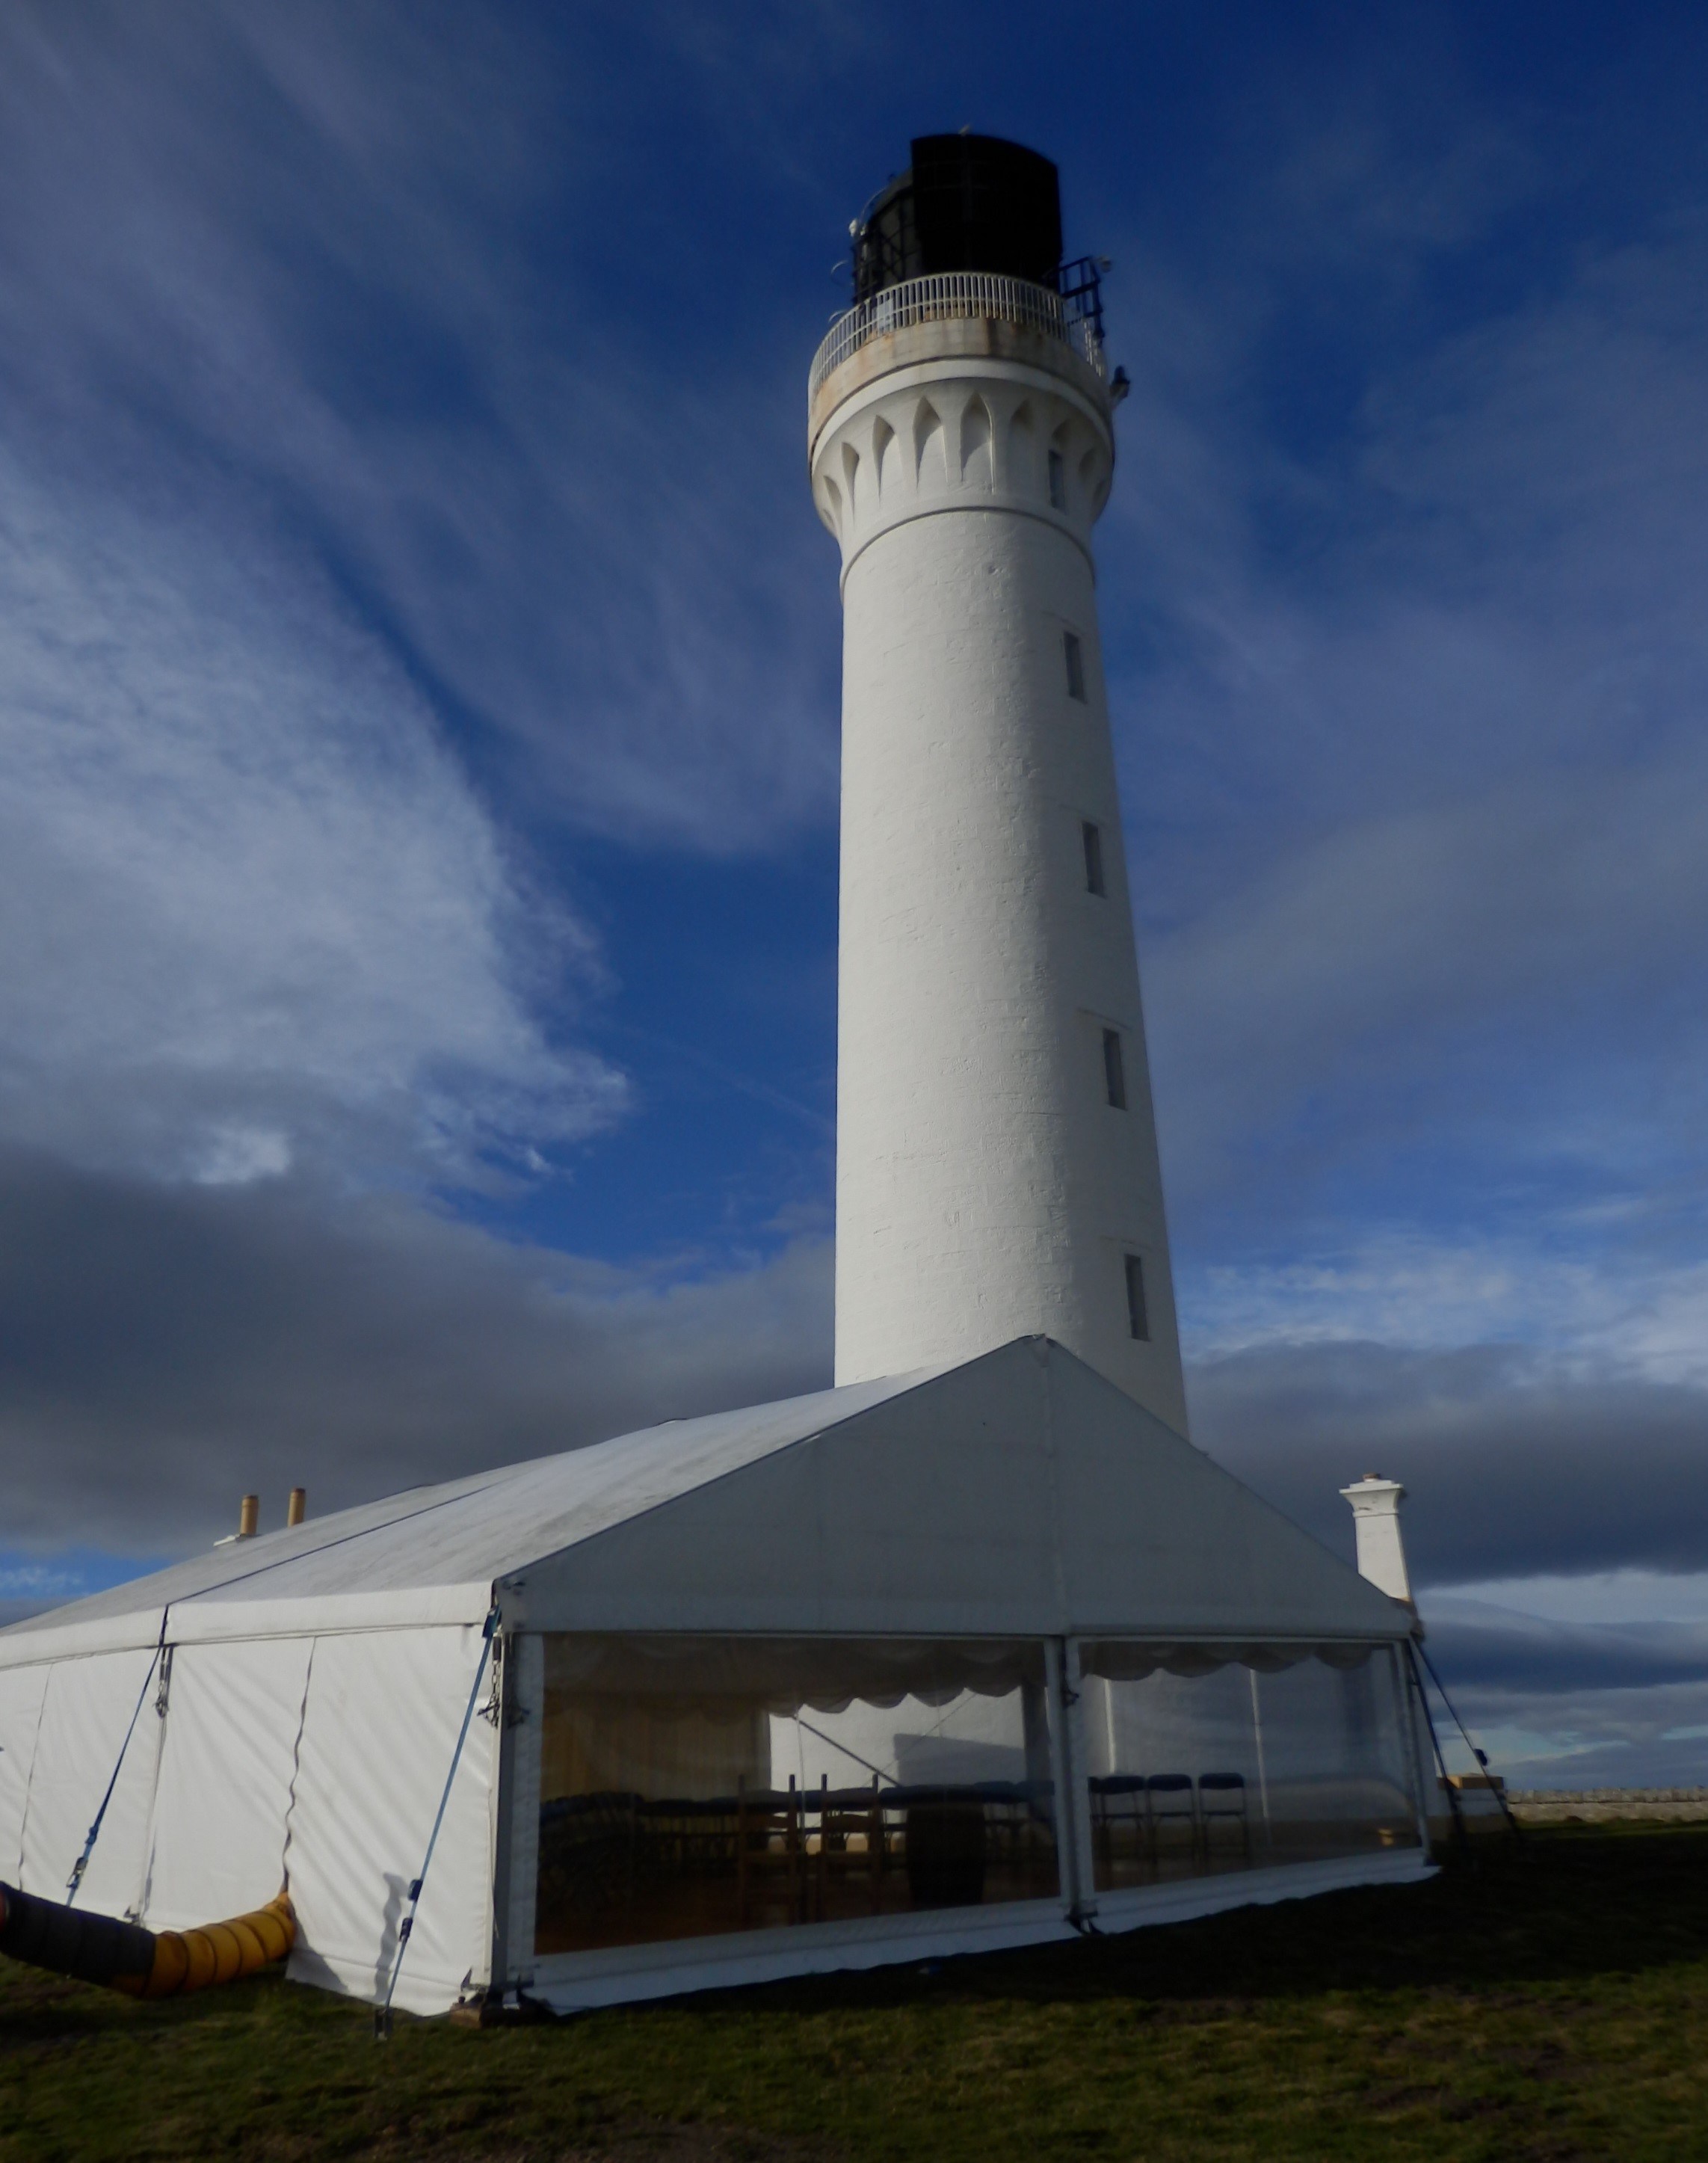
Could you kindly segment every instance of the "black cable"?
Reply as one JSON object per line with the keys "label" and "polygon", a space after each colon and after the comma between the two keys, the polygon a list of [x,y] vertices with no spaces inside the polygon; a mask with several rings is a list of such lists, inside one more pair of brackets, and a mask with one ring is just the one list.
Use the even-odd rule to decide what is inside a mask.
{"label": "black cable", "polygon": [[1411,1671],[1448,1800],[1457,1839],[1463,1851],[1469,1857],[1469,1838],[1464,1819],[1460,1797],[1447,1771],[1444,1754],[1428,1701],[1427,1690],[1417,1666],[1418,1647],[1415,1640],[1408,1640],[1407,1650],[1411,1660]]}
{"label": "black cable", "polygon": [[67,1881],[66,1906],[74,1904],[87,1867],[149,1690],[165,1648],[170,1603],[163,1610],[159,1634],[111,1777],[81,1851]]}
{"label": "black cable", "polygon": [[[1476,1762],[1486,1776],[1488,1763],[1486,1754],[1473,1743],[1433,1663],[1419,1642],[1417,1649],[1445,1705]],[[1491,1783],[1491,1788],[1515,1838],[1523,1839],[1522,1830],[1506,1799],[1503,1787]]]}
{"label": "black cable", "polygon": [[418,1910],[426,1878],[439,1836],[501,1618],[500,1605],[495,1596],[483,1624],[480,1654],[473,1684],[420,1873],[409,1883],[406,1909],[402,1917],[384,1998],[375,2012],[375,2040],[389,2040],[391,2033],[392,2001]]}

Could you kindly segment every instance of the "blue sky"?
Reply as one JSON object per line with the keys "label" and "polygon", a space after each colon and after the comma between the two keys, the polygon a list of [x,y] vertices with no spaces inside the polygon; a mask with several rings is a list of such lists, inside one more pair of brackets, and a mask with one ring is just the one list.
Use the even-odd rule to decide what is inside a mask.
{"label": "blue sky", "polygon": [[1708,157],[1699,113],[1708,25],[1684,8],[807,7],[98,6],[20,0],[0,24],[0,1426],[8,1501],[0,1598],[55,1598],[227,1530],[239,1493],[309,1485],[313,1506],[828,1378],[838,626],[834,558],[804,487],[805,370],[845,286],[846,223],[923,131],[968,125],[1033,143],[1061,165],[1068,250],[1107,254],[1110,354],[1131,372],[1099,584],[1197,1440],[1350,1553],[1340,1485],[1373,1465],[1407,1480],[1415,1565],[1469,1705],[1521,1777],[1700,1778],[1708,1699],[1708,1256],[1705,1236]]}

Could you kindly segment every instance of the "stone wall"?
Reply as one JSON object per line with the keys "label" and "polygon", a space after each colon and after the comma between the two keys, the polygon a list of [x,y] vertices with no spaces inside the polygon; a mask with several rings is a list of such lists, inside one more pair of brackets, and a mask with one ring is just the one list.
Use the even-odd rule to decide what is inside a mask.
{"label": "stone wall", "polygon": [[1601,1788],[1585,1790],[1509,1790],[1507,1799],[1519,1822],[1542,1825],[1578,1821],[1587,1823],[1640,1820],[1682,1822],[1708,1820],[1708,1787],[1625,1789]]}

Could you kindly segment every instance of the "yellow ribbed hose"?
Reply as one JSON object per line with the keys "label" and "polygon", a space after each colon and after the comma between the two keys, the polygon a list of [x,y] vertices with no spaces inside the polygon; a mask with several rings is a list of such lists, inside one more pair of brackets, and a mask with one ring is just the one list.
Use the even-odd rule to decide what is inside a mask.
{"label": "yellow ribbed hose", "polygon": [[167,1931],[155,1934],[153,1961],[147,1974],[114,1977],[114,1987],[137,1997],[155,1998],[188,1993],[248,1976],[288,1955],[295,1940],[297,1925],[289,1894],[282,1891],[269,1904],[237,1918],[182,1932]]}

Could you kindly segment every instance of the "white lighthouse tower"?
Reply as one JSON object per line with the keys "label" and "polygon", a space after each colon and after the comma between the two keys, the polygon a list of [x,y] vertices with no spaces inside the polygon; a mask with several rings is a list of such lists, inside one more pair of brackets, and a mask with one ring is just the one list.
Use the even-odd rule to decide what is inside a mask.
{"label": "white lighthouse tower", "polygon": [[856,306],[832,327],[812,369],[808,444],[814,499],[841,548],[844,612],[835,1374],[838,1385],[975,1356],[1029,1333],[1052,1336],[1182,1433],[1187,1419],[1099,630],[1090,533],[1111,484],[1112,413],[1092,265],[1063,267],[1056,168],[1019,145],[964,135],[916,139],[911,165],[855,225]]}

